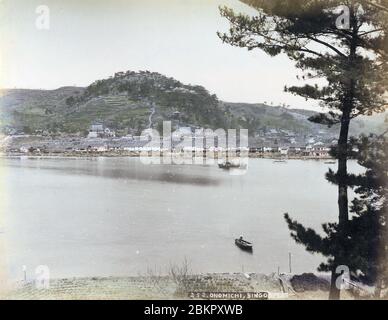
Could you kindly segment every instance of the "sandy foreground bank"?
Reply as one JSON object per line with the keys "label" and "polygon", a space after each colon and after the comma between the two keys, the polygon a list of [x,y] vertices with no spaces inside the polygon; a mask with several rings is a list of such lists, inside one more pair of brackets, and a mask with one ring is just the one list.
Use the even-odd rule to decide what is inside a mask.
{"label": "sandy foreground bank", "polygon": [[[207,299],[204,294],[227,293],[239,294],[268,292],[268,299],[328,299],[328,281],[309,274],[297,283],[288,275],[279,276],[274,274],[269,276],[258,274],[207,274],[186,276],[178,279],[170,276],[148,276],[126,277],[106,277],[55,279],[50,281],[48,288],[38,288],[34,282],[25,283],[21,282],[14,284],[8,292],[2,294],[1,299],[58,299],[62,300],[75,299],[174,299]],[[342,298],[351,299],[350,293],[345,293]],[[261,299],[257,295],[251,299]]]}

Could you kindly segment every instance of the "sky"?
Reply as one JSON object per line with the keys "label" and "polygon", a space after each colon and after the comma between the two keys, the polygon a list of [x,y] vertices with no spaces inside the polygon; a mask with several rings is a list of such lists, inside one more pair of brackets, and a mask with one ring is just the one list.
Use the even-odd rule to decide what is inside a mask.
{"label": "sky", "polygon": [[[137,70],[148,70],[161,73],[187,84],[202,85],[224,101],[235,102],[287,104],[295,108],[315,108],[316,102],[303,99],[283,92],[284,85],[298,84],[296,77],[297,71],[292,63],[284,56],[270,57],[258,50],[250,51],[225,44],[218,38],[216,31],[228,31],[228,22],[220,16],[218,7],[223,4],[241,12],[254,15],[255,11],[237,0],[125,0],[0,0],[0,88],[30,88],[55,89],[64,86],[86,86],[98,79],[104,79],[119,71]],[[49,29],[38,29],[35,22],[42,17],[42,12],[36,12],[39,5],[45,5],[49,10]]]}

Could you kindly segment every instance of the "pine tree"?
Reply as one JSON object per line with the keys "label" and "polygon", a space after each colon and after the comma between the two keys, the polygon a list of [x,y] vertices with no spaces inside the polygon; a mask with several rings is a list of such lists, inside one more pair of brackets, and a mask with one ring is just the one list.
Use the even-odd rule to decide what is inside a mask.
{"label": "pine tree", "polygon": [[[220,8],[221,14],[230,22],[229,33],[218,33],[219,37],[226,43],[251,50],[256,49],[262,50],[271,56],[286,54],[304,74],[302,78],[307,81],[304,85],[285,88],[288,92],[310,99],[319,101],[322,106],[328,107],[333,111],[312,118],[313,121],[329,125],[340,124],[337,153],[338,163],[338,197],[339,219],[337,236],[338,246],[343,245],[347,237],[349,216],[348,191],[347,178],[348,173],[347,166],[349,142],[349,128],[351,120],[360,115],[368,115],[385,110],[387,106],[388,70],[388,18],[387,11],[383,9],[388,7],[388,0],[241,0],[258,11],[256,17],[235,13],[232,9],[225,7]],[[337,251],[341,254],[336,255],[332,264],[332,277],[330,295],[330,299],[339,299],[340,291],[335,287],[336,276],[335,272],[336,266],[347,264],[346,248]],[[324,79],[326,84],[320,85],[315,83],[319,79]]]}
{"label": "pine tree", "polygon": [[[286,214],[285,218],[291,231],[291,235],[297,242],[304,244],[309,252],[320,253],[329,258],[327,262],[320,265],[319,271],[330,271],[334,266],[333,257],[345,254],[347,265],[351,273],[351,277],[364,283],[375,286],[375,297],[380,298],[381,290],[388,285],[388,139],[383,136],[370,135],[369,137],[362,136],[358,139],[352,138],[349,143],[352,155],[365,170],[363,174],[347,174],[347,185],[353,188],[357,196],[352,202],[351,209],[352,217],[348,223],[347,239],[339,239],[339,223],[324,224],[323,229],[326,236],[322,237],[312,229],[306,228]],[[329,171],[327,175],[328,180],[335,184],[338,184],[337,176],[333,171]],[[337,154],[334,147],[333,155]]]}

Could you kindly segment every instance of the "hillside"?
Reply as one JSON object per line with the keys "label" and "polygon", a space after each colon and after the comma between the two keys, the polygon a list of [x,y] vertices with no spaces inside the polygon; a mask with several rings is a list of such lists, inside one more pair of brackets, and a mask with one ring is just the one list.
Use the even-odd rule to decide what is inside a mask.
{"label": "hillside", "polygon": [[[303,135],[318,133],[332,135],[336,132],[308,121],[308,117],[315,113],[312,111],[269,106],[262,104],[231,103],[219,101],[216,96],[211,94],[202,86],[185,85],[175,79],[166,77],[160,74],[146,71],[140,72],[133,72],[129,71],[117,73],[112,77],[94,82],[86,88],[74,87],[63,87],[56,90],[38,90],[20,89],[0,90],[0,116],[2,120],[0,124],[2,131],[17,131],[27,133],[33,133],[37,131],[47,131],[51,133],[77,133],[82,135],[86,134],[92,122],[101,121],[120,135],[124,135],[129,133],[136,134],[149,127],[160,129],[162,122],[168,120],[172,121],[174,127],[184,126],[216,128],[248,128],[252,135],[273,129],[290,131]],[[357,133],[363,130],[368,131],[381,125],[385,119],[381,117],[373,121],[354,121],[353,132]]]}
{"label": "hillside", "polygon": [[72,133],[86,131],[93,121],[103,121],[107,127],[120,131],[131,129],[138,132],[150,126],[155,127],[160,126],[163,120],[175,120],[180,123],[189,125],[216,128],[225,126],[225,118],[219,109],[217,97],[208,93],[206,89],[200,86],[185,85],[175,80],[156,73],[146,72],[128,72],[124,73],[116,73],[114,77],[97,81],[86,88],[74,88],[66,87],[51,91],[31,90],[4,90],[0,101],[3,126],[7,126],[28,132],[39,130]]}
{"label": "hillside", "polygon": [[[272,129],[284,130],[293,132],[297,135],[318,135],[329,137],[337,137],[339,132],[340,126],[336,125],[330,128],[326,126],[313,123],[307,119],[318,113],[310,110],[300,109],[291,109],[280,106],[270,106],[263,104],[231,103],[222,102],[222,108],[226,110],[226,114],[230,114],[229,119],[232,119],[231,128],[248,128],[250,132],[262,131],[264,134]],[[352,121],[350,129],[350,135],[357,135],[361,133],[383,132],[387,126],[388,113],[358,117]]]}

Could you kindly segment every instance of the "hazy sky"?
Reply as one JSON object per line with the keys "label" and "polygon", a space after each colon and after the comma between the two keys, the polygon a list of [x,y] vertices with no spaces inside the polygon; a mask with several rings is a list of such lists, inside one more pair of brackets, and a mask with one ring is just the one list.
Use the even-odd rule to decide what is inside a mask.
{"label": "hazy sky", "polygon": [[[284,85],[298,83],[295,76],[296,72],[291,62],[284,56],[272,58],[259,51],[249,52],[245,49],[235,48],[221,42],[215,32],[228,30],[228,23],[219,14],[218,5],[227,5],[243,12],[254,13],[252,9],[235,0],[65,0],[0,0],[0,88],[38,88],[51,89],[69,85],[86,86],[95,80],[109,77],[118,71],[135,70],[145,70],[156,71],[186,83],[203,85],[222,100],[234,102],[262,102],[287,103],[294,107],[308,107],[315,104],[283,92]],[[35,23],[39,15],[35,11],[38,6],[44,4],[50,9],[50,30],[39,30]]]}

